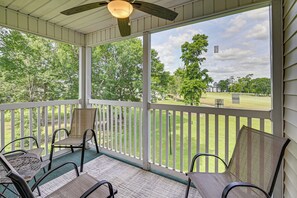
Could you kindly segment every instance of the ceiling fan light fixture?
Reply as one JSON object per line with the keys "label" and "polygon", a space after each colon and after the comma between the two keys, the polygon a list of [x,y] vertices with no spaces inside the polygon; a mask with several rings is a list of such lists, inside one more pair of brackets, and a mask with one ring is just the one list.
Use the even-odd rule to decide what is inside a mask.
{"label": "ceiling fan light fixture", "polygon": [[114,0],[110,2],[109,2],[107,6],[109,11],[114,17],[119,18],[125,18],[129,17],[133,10],[133,7],[129,2],[120,0]]}

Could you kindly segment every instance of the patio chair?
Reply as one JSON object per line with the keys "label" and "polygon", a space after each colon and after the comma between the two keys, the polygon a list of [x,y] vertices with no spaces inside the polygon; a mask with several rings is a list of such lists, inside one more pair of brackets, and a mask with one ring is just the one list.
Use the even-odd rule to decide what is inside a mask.
{"label": "patio chair", "polygon": [[74,162],[67,162],[49,171],[42,176],[37,181],[31,188],[29,186],[21,175],[17,173],[15,169],[11,165],[1,153],[0,156],[0,170],[4,168],[7,173],[7,177],[11,179],[17,190],[22,198],[34,198],[33,192],[38,185],[46,178],[52,173],[63,167],[67,165],[73,165],[77,177],[72,180],[58,189],[54,191],[50,194],[45,197],[55,197],[64,198],[69,197],[73,198],[80,197],[82,198],[87,197],[94,197],[98,198],[102,197],[107,198],[113,198],[117,191],[118,190],[114,190],[112,184],[107,181],[103,180],[99,181],[94,178],[86,173],[81,175],[79,173],[77,166]]}
{"label": "patio chair", "polygon": [[[12,161],[21,156],[25,154],[37,156],[40,160],[40,166],[37,171],[32,172],[30,173],[30,177],[32,177],[36,182],[36,177],[35,175],[40,171],[38,170],[43,169],[44,173],[46,172],[45,167],[49,164],[49,160],[47,160],[43,161],[42,156],[42,154],[43,148],[40,147],[36,138],[32,136],[28,136],[20,138],[19,138],[12,141],[5,145],[0,151],[0,153],[1,153],[6,156],[6,158],[10,161]],[[30,149],[20,149],[12,150],[12,145],[17,143],[18,142],[20,143],[25,141],[32,141],[32,148]],[[6,189],[11,190],[9,191],[14,192],[13,190],[9,188],[10,183],[11,185],[11,180],[7,178],[4,178],[0,177],[0,183],[4,188],[2,192],[6,192]],[[40,196],[40,191],[38,187],[37,186],[38,193]],[[26,181],[28,182],[32,179],[27,178]],[[5,151],[10,147],[11,148],[9,151]],[[13,167],[17,169],[21,167]]]}
{"label": "patio chair", "polygon": [[[96,135],[94,129],[96,114],[96,109],[94,108],[82,108],[84,109],[75,108],[73,112],[72,117],[70,129],[69,132],[66,128],[57,129],[53,134],[51,147],[50,158],[50,163],[48,169],[49,171],[51,168],[53,153],[55,148],[71,148],[71,151],[74,152],[73,148],[80,148],[82,149],[80,169],[80,172],[84,171],[83,170],[84,154],[86,146],[87,141],[91,140],[92,136],[94,139],[95,144],[96,148],[98,154],[99,150],[97,142]],[[67,132],[66,133],[67,137],[64,139],[57,141],[55,141],[56,137],[56,134],[61,131]]]}
{"label": "patio chair", "polygon": [[[243,126],[239,132],[231,160],[228,165],[223,159],[215,155],[199,153],[195,155],[192,160],[189,173],[187,174],[189,178],[185,197],[187,198],[191,183],[191,181],[200,193],[202,197],[211,198],[223,197],[221,198],[230,197],[234,198],[237,197],[245,198],[256,197],[271,197],[284,154],[285,149],[290,141],[289,139],[275,136],[258,130]],[[226,170],[222,173],[207,173],[193,172],[196,160],[201,156],[210,157],[214,157],[221,161],[225,166]]]}

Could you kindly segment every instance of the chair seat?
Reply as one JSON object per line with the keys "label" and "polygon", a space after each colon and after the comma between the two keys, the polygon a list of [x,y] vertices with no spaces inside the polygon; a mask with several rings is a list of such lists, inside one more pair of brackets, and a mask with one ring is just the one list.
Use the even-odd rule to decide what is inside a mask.
{"label": "chair seat", "polygon": [[[188,173],[189,178],[191,179],[195,186],[198,190],[203,198],[218,198],[222,196],[222,193],[225,187],[230,183],[236,181],[238,181],[235,176],[227,172],[223,173],[206,173],[190,172],[192,173]],[[246,188],[241,188],[237,187],[237,188],[232,189],[228,195],[228,198],[252,198],[250,197],[257,198],[265,198],[265,196],[261,193],[257,192],[257,190],[251,190],[251,188],[250,187],[248,192]]]}
{"label": "chair seat", "polygon": [[[8,160],[14,167],[23,178],[26,182],[28,182],[43,168],[47,166],[50,162],[49,160],[43,161],[41,162],[39,158],[34,154],[30,153],[24,155],[13,157],[15,158],[11,157]],[[7,175],[2,167],[0,170],[0,183],[5,184],[7,184],[12,183],[11,179],[5,176]],[[33,159],[31,160],[25,160],[27,161],[18,160],[18,158],[21,159],[22,157],[23,156],[33,156],[29,159]]]}
{"label": "chair seat", "polygon": [[44,160],[46,161],[42,161],[41,164],[40,169],[44,168],[49,165],[50,161],[51,160]]}
{"label": "chair seat", "polygon": [[[48,198],[72,198],[79,197],[91,187],[97,183],[98,181],[87,173],[85,173],[74,179],[68,183],[52,193],[45,197]],[[100,187],[87,197],[91,198],[105,198],[109,196],[109,190],[107,186],[104,185]]]}
{"label": "chair seat", "polygon": [[28,153],[30,153],[34,154],[38,156],[41,156],[43,151],[43,148],[35,148],[33,149],[27,150]]}
{"label": "chair seat", "polygon": [[[60,146],[65,145],[69,145],[78,146],[82,144],[83,142],[83,137],[70,137],[54,142],[54,144],[55,146],[60,145]],[[87,137],[86,140],[87,140],[91,139],[91,135],[90,137]]]}

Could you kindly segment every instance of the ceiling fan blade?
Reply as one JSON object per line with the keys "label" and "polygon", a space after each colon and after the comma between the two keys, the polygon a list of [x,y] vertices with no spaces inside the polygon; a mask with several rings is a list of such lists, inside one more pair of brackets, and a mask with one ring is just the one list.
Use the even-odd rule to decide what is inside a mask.
{"label": "ceiling fan blade", "polygon": [[146,2],[139,1],[135,1],[130,3],[134,6],[134,8],[157,17],[165,19],[172,21],[177,17],[178,13],[175,12],[167,8],[154,4]]}
{"label": "ceiling fan blade", "polygon": [[82,12],[96,8],[104,6],[108,4],[107,2],[95,2],[97,3],[93,3],[82,5],[68,9],[61,12],[62,14],[66,15],[70,15]]}
{"label": "ceiling fan blade", "polygon": [[129,36],[131,33],[131,28],[129,24],[129,18],[119,18],[117,19],[118,21],[118,25],[121,36]]}

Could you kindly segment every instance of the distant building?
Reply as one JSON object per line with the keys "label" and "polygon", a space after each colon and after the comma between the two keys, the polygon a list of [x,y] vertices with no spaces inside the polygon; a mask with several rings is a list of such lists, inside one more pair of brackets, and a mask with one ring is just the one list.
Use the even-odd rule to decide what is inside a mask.
{"label": "distant building", "polygon": [[219,88],[217,83],[216,82],[212,84],[214,85],[209,85],[207,89],[207,92],[221,92],[221,89]]}

